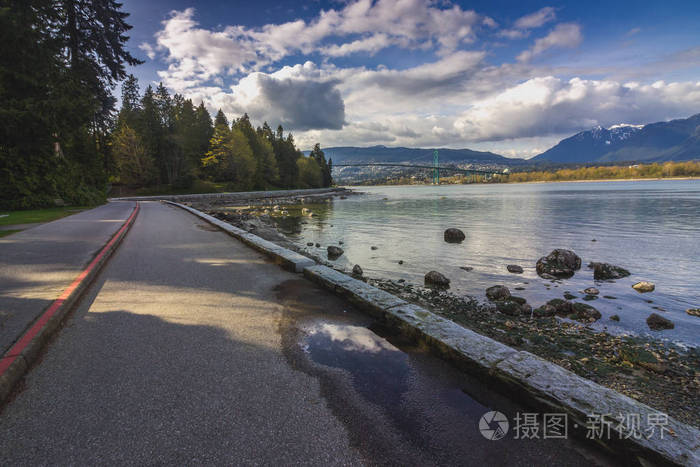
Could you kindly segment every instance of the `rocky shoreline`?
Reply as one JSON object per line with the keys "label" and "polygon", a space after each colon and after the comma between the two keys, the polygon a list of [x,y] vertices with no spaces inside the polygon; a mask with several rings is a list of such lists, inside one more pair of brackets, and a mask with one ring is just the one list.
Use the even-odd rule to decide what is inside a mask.
{"label": "rocky shoreline", "polygon": [[[551,301],[546,305],[534,310],[516,297],[502,295],[504,291],[494,291],[494,301],[483,303],[471,296],[459,296],[439,287],[429,287],[381,278],[366,278],[358,267],[354,272],[338,269],[375,286],[428,309],[465,327],[520,350],[526,350],[561,366],[581,376],[633,398],[664,412],[684,423],[700,428],[700,351],[696,348],[687,349],[654,339],[629,336],[616,336],[603,331],[593,329],[587,324],[595,320],[594,308],[578,303],[580,310],[568,309],[566,300]],[[356,192],[348,191],[311,196],[253,200],[231,204],[192,203],[194,207],[229,223],[302,254],[330,267],[336,266],[320,254],[323,250],[319,248],[317,255],[297,246],[280,231],[278,221],[290,216],[313,217],[313,211],[301,206],[332,202],[333,198],[344,198]],[[557,253],[549,262],[555,261],[561,253]]]}

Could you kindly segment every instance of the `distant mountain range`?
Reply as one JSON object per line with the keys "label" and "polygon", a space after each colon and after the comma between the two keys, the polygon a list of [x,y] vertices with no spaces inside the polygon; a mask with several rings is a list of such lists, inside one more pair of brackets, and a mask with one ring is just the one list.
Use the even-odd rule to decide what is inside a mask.
{"label": "distant mountain range", "polygon": [[[630,162],[656,162],[700,159],[700,113],[688,118],[642,125],[620,124],[605,128],[599,126],[576,134],[561,141],[553,147],[529,160],[509,158],[490,152],[475,151],[468,149],[451,149],[439,148],[439,159],[441,164],[510,166],[536,163],[575,164]],[[334,165],[366,162],[432,164],[433,158],[433,149],[421,148],[387,147],[382,145],[369,147],[338,147],[322,148],[327,158],[332,158]]]}
{"label": "distant mountain range", "polygon": [[[369,147],[337,147],[323,148],[326,158],[331,158],[334,164],[347,164],[368,162],[383,163],[399,163],[432,164],[434,149],[395,147],[388,147],[380,145]],[[470,163],[510,165],[524,163],[524,159],[512,159],[490,152],[484,152],[467,149],[452,149],[438,148],[440,163],[459,164],[466,164]]]}
{"label": "distant mountain range", "polygon": [[590,130],[581,132],[560,142],[545,152],[530,160],[535,162],[575,163],[589,163],[598,162],[605,163],[626,161],[647,162],[678,161],[700,159],[700,113],[688,118],[642,125],[616,125],[606,129],[599,126]]}

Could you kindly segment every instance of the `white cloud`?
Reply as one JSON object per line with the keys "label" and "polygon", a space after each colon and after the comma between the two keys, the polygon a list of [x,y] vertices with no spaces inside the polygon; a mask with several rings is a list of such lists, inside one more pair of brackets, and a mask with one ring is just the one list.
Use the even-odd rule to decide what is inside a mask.
{"label": "white cloud", "polygon": [[551,76],[529,80],[482,101],[478,102],[455,121],[455,126],[465,140],[476,140],[487,141],[540,136],[551,134],[568,134],[598,125],[608,126],[622,122],[641,124],[671,118],[683,117],[695,113],[700,106],[700,82],[666,83],[662,81],[647,85],[636,83],[621,83],[614,81],[584,80],[576,77],[567,81]]}
{"label": "white cloud", "polygon": [[[476,29],[482,26],[491,27],[496,24],[492,19],[454,5],[445,10],[432,0],[357,0],[338,10],[321,11],[314,20],[307,22],[301,19],[280,24],[268,24],[256,29],[235,25],[216,31],[201,28],[194,18],[196,10],[173,11],[163,23],[163,27],[156,35],[156,50],[165,52],[169,68],[158,73],[167,86],[179,91],[201,85],[219,73],[233,74],[240,72],[255,70],[295,53],[309,54],[315,51],[330,58],[361,52],[373,54],[387,47],[395,45],[409,49],[435,48],[442,55],[449,54],[463,44],[474,42]],[[144,50],[155,50],[151,44],[141,44]]]}
{"label": "white cloud", "polygon": [[517,57],[519,61],[526,62],[548,50],[552,48],[573,48],[579,45],[583,38],[581,31],[581,27],[575,23],[560,23],[546,36],[536,40],[533,46],[529,49],[523,52]]}
{"label": "white cloud", "polygon": [[550,7],[545,7],[535,12],[524,16],[516,20],[512,29],[506,29],[499,32],[499,36],[511,39],[518,39],[526,37],[530,34],[530,30],[541,27],[543,25],[555,20],[556,16],[555,8]]}
{"label": "white cloud", "polygon": [[[358,0],[328,11],[321,11],[315,18],[253,28],[233,25],[211,30],[198,25],[193,9],[172,12],[156,35],[156,45],[142,44],[140,49],[166,63],[158,73],[166,86],[198,102],[202,100],[213,112],[221,108],[232,118],[247,112],[256,125],[266,120],[274,127],[279,124],[294,132],[296,141],[305,149],[320,141],[324,146],[377,144],[413,146],[469,147],[516,156],[530,156],[574,132],[599,124],[607,126],[620,122],[643,123],[690,115],[700,108],[700,83],[642,83],[652,78],[634,70],[623,78],[586,81],[587,74],[614,76],[614,66],[604,72],[587,67],[547,66],[532,60],[553,48],[575,47],[582,42],[581,26],[574,23],[558,23],[548,34],[538,39],[512,63],[493,64],[493,49],[475,42],[478,31],[498,27],[494,19],[431,0]],[[336,57],[376,56],[388,47],[421,51],[414,55],[433,57],[402,69],[383,66],[341,65],[349,60],[335,61]],[[555,9],[548,7],[514,21],[513,28],[490,33],[518,39],[555,20]],[[694,48],[673,57],[672,67],[679,69],[698,53]],[[280,60],[298,55],[307,56],[294,66],[280,66]]]}
{"label": "white cloud", "polygon": [[149,59],[153,60],[156,56],[156,53],[152,45],[146,42],[142,42],[138,47],[145,52]]}
{"label": "white cloud", "polygon": [[556,16],[554,7],[545,7],[535,12],[517,19],[514,25],[516,29],[532,29],[540,27],[549,22],[553,21]]}

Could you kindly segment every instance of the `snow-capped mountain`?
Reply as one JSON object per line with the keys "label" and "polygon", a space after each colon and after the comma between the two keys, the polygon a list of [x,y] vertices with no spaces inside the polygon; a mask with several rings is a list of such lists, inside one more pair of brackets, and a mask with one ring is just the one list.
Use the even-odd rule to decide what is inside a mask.
{"label": "snow-capped mountain", "polygon": [[607,128],[599,126],[587,131],[583,131],[563,140],[553,147],[532,159],[534,161],[548,161],[560,163],[576,163],[630,161],[683,160],[700,158],[700,153],[696,153],[696,139],[700,138],[700,113],[689,118],[643,125],[617,124]]}

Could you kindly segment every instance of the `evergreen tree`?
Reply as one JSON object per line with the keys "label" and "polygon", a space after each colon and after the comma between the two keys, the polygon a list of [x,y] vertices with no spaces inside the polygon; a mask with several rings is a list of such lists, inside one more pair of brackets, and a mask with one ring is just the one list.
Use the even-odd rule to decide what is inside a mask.
{"label": "evergreen tree", "polygon": [[229,126],[228,120],[227,118],[221,109],[219,109],[215,117],[214,124],[215,127],[221,125],[223,125],[227,127]]}
{"label": "evergreen tree", "polygon": [[273,146],[263,138],[254,130],[246,113],[234,122],[233,127],[241,131],[246,138],[256,161],[256,168],[254,185],[256,189],[265,189],[271,186],[277,186],[279,179],[279,173],[276,159],[275,159]]}
{"label": "evergreen tree", "polygon": [[142,62],[131,55],[124,46],[129,38],[125,34],[132,27],[125,22],[129,14],[121,11],[121,4],[113,0],[65,0],[53,2],[55,8],[59,9],[61,21],[58,25],[58,33],[62,38],[69,65],[75,80],[86,88],[96,100],[97,107],[94,119],[97,125],[105,125],[115,101],[109,90],[115,83],[125,78],[125,64],[136,65]]}
{"label": "evergreen tree", "polygon": [[202,155],[206,150],[213,133],[213,121],[208,111],[201,101],[200,104],[196,109],[196,118],[197,132],[200,144],[201,151]]}
{"label": "evergreen tree", "polygon": [[137,127],[139,122],[141,107],[139,86],[137,78],[131,73],[122,84],[122,106],[118,115],[117,122],[117,127],[124,125],[130,126],[133,129]]}
{"label": "evergreen tree", "polygon": [[311,158],[315,160],[319,167],[321,171],[321,187],[330,187],[332,184],[331,166],[327,162],[324,154],[320,147],[320,143],[316,143],[310,155]]}

